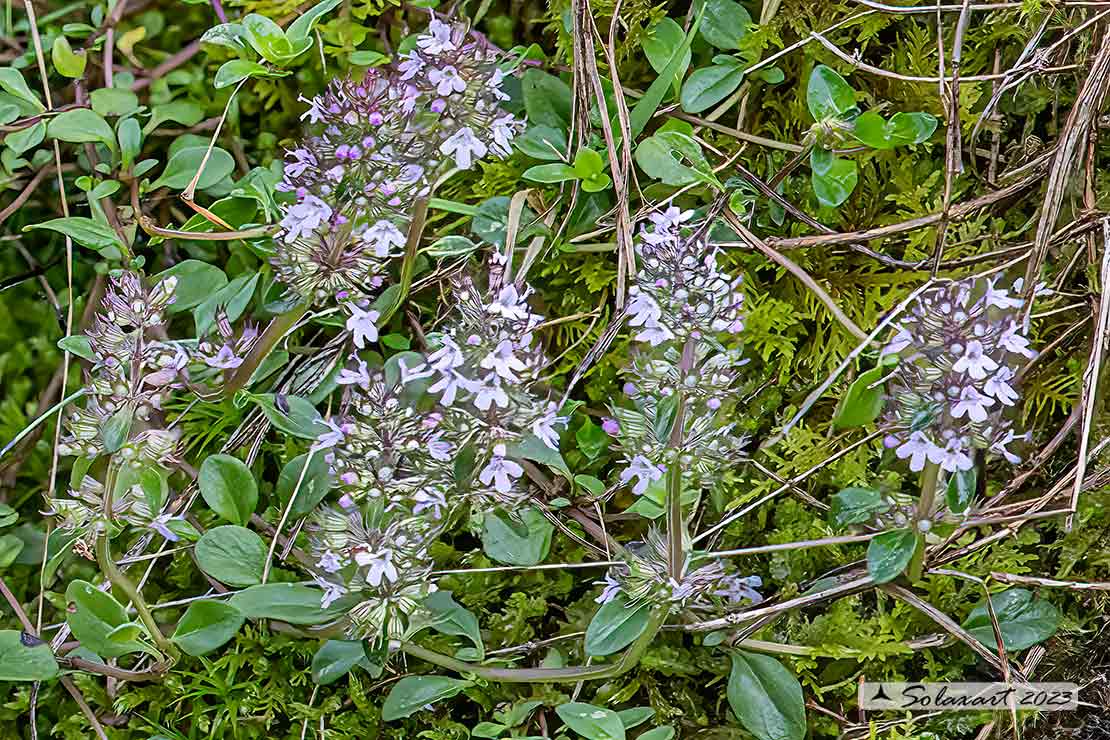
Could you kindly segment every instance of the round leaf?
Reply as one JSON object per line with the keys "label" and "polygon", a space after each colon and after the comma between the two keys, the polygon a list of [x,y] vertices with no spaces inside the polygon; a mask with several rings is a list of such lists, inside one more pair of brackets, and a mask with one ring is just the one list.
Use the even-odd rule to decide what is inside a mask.
{"label": "round leaf", "polygon": [[251,530],[235,525],[225,525],[208,530],[195,545],[195,556],[200,567],[209,576],[225,584],[233,586],[249,586],[261,583],[266,557],[266,547],[261,537]]}
{"label": "round leaf", "polygon": [[239,524],[246,524],[255,510],[258,500],[257,485],[249,469],[241,460],[224,454],[217,454],[209,457],[202,463],[198,478],[198,483],[202,497],[211,509],[228,521]]}
{"label": "round leaf", "polygon": [[405,718],[428,705],[440,700],[453,697],[471,684],[471,682],[440,676],[407,676],[394,684],[382,707],[382,720],[389,721]]}
{"label": "round leaf", "polygon": [[585,738],[592,740],[623,740],[626,736],[624,725],[618,715],[611,710],[584,703],[572,702],[556,707],[556,712],[561,720],[572,730]]}
{"label": "round leaf", "polygon": [[49,644],[16,630],[0,630],[0,681],[35,681],[48,680],[57,676],[59,669]]}
{"label": "round leaf", "polygon": [[634,608],[629,605],[624,594],[617,594],[596,612],[587,629],[585,637],[585,647],[587,655],[602,656],[614,654],[631,644],[642,634],[648,623],[651,611],[650,604],[645,603]]}
{"label": "round leaf", "polygon": [[812,70],[807,87],[807,106],[814,119],[820,121],[830,118],[841,118],[852,112],[855,107],[855,92],[845,79],[835,71],[826,65],[818,65]]}
{"label": "round leaf", "polygon": [[732,654],[732,668],[727,686],[727,695],[730,706],[745,728],[760,740],[803,740],[806,734],[806,722],[804,698],[799,682],[781,663],[769,656],[735,650]]}
{"label": "round leaf", "polygon": [[204,600],[190,604],[171,638],[186,654],[194,656],[203,655],[217,649],[233,638],[246,619],[239,610],[230,604],[215,600]]}
{"label": "round leaf", "polygon": [[[1009,651],[1023,650],[1051,637],[1058,628],[1061,616],[1056,607],[1051,602],[1036,598],[1028,589],[1012,588],[989,597],[997,618],[1005,649]],[[998,644],[988,610],[985,602],[974,608],[962,626],[985,645],[994,648]]]}
{"label": "round leaf", "polygon": [[868,571],[873,580],[879,584],[891,581],[903,572],[909,564],[918,545],[918,536],[912,529],[904,528],[882,533],[870,541],[867,554]]}

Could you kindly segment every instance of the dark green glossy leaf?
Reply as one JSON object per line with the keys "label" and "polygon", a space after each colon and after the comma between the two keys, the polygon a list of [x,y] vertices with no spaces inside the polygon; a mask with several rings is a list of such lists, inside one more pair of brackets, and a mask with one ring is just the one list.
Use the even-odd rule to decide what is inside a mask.
{"label": "dark green glossy leaf", "polygon": [[191,604],[179,622],[171,638],[186,654],[194,656],[204,655],[217,649],[232,639],[241,627],[245,619],[244,615],[233,605],[217,600],[202,600]]}
{"label": "dark green glossy leaf", "polygon": [[904,528],[882,533],[870,541],[867,556],[868,572],[872,579],[879,584],[889,582],[901,574],[909,564],[921,538],[912,529]]}
{"label": "dark green glossy leaf", "polygon": [[209,576],[225,584],[238,587],[255,585],[261,583],[267,553],[266,546],[261,537],[249,529],[235,525],[224,525],[206,531],[195,545],[195,555],[199,566]]}
{"label": "dark green glossy leaf", "polygon": [[770,656],[736,650],[732,652],[732,667],[727,686],[727,695],[730,706],[745,728],[760,740],[803,740],[806,734],[806,720],[804,698],[799,681],[780,663]]}
{"label": "dark green glossy leaf", "polygon": [[631,607],[623,593],[618,593],[615,597],[604,604],[595,614],[587,628],[585,639],[585,649],[587,654],[593,656],[604,656],[616,653],[629,645],[642,634],[650,619],[651,605],[646,603]]}
{"label": "dark green glossy leaf", "polygon": [[[997,618],[1005,649],[1009,651],[1023,650],[1050,638],[1057,630],[1061,620],[1060,612],[1050,601],[1037,598],[1028,589],[1012,588],[1005,591],[991,595],[990,599]],[[993,649],[998,644],[985,601],[974,608],[962,626],[982,643]]]}

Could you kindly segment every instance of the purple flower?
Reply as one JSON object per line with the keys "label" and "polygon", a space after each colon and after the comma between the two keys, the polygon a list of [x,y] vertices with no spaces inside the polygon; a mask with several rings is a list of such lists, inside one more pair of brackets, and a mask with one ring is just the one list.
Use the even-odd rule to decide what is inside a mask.
{"label": "purple flower", "polygon": [[992,377],[987,380],[983,387],[984,392],[998,399],[1002,404],[1007,406],[1014,405],[1020,396],[1008,382],[1015,377],[1015,373],[1008,367],[1002,365]]}
{"label": "purple flower", "polygon": [[972,458],[966,453],[966,442],[963,438],[953,435],[941,452],[939,463],[942,468],[949,472],[957,472],[971,469],[974,464]]}
{"label": "purple flower", "polygon": [[470,127],[463,127],[443,142],[440,147],[440,152],[448,156],[453,156],[457,168],[461,170],[469,169],[475,160],[484,157],[488,151],[487,145],[477,138]]}
{"label": "purple flower", "polygon": [[990,372],[998,368],[998,363],[984,353],[983,344],[977,340],[970,340],[967,344],[963,355],[953,365],[953,371],[969,374],[974,380],[984,380]]}
{"label": "purple flower", "polygon": [[362,567],[369,567],[369,571],[366,577],[368,583],[375,588],[379,587],[383,581],[396,582],[399,576],[397,569],[393,562],[393,552],[387,548],[373,552],[364,547],[355,551],[354,558],[357,564]]}
{"label": "purple flower", "polygon": [[899,459],[909,458],[911,471],[918,472],[922,470],[927,460],[936,464],[941,462],[942,450],[920,431],[916,431],[911,434],[908,440],[895,449],[895,453]]}
{"label": "purple flower", "polygon": [[328,427],[329,431],[321,433],[317,438],[316,442],[312,446],[313,449],[318,450],[330,448],[343,442],[347,435],[351,430],[349,425],[345,424],[341,426],[329,419],[322,421]]}
{"label": "purple flower", "polygon": [[306,195],[301,201],[288,208],[280,224],[284,232],[284,242],[290,243],[302,238],[311,238],[320,227],[327,223],[333,213],[332,208],[324,201],[313,195]]}
{"label": "purple flower", "polygon": [[638,479],[633,488],[633,493],[637,495],[643,495],[651,483],[663,478],[663,471],[642,455],[636,455],[631,461],[628,467],[620,474],[620,483],[627,484],[634,478]]}
{"label": "purple flower", "polygon": [[392,247],[403,247],[406,242],[405,235],[391,222],[385,219],[380,219],[363,233],[363,239],[373,246],[375,257],[384,258],[391,256]]}
{"label": "purple flower", "polygon": [[360,358],[356,358],[358,363],[355,370],[351,370],[347,368],[341,369],[336,381],[339,385],[357,385],[365,390],[369,388],[370,380],[367,363]]}
{"label": "purple flower", "polygon": [[988,416],[987,408],[994,405],[994,399],[982,394],[973,386],[964,386],[961,391],[959,398],[952,408],[952,415],[956,418],[962,418],[966,413],[972,422],[984,422]]}
{"label": "purple flower", "polygon": [[493,484],[495,489],[500,493],[505,494],[511,490],[513,483],[513,479],[519,478],[524,473],[521,465],[505,457],[506,451],[505,445],[500,444],[495,446],[494,453],[486,467],[479,474],[480,481],[485,485]]}
{"label": "purple flower", "polygon": [[426,54],[437,55],[447,51],[454,51],[457,47],[452,38],[452,30],[450,26],[436,19],[431,19],[426,34],[417,37],[417,44]]}
{"label": "purple flower", "polygon": [[611,574],[607,572],[604,577],[603,581],[595,582],[595,585],[602,585],[603,589],[600,595],[595,599],[595,603],[604,604],[612,600],[621,590],[621,585],[619,581],[615,580]]}
{"label": "purple flower", "polygon": [[518,378],[515,373],[525,371],[529,368],[525,363],[515,356],[514,352],[515,346],[511,339],[503,339],[498,344],[495,349],[479,362],[481,367],[488,370],[494,370],[497,375],[511,382],[517,382]]}
{"label": "purple flower", "polygon": [[316,566],[328,573],[335,573],[342,569],[343,566],[341,558],[329,549],[325,551],[318,561]]}
{"label": "purple flower", "polygon": [[497,298],[486,307],[487,311],[491,314],[501,316],[509,320],[525,320],[529,314],[528,307],[514,285],[509,284],[502,287]]}
{"label": "purple flower", "polygon": [[380,316],[380,312],[373,310],[365,311],[353,302],[345,305],[351,313],[345,324],[346,329],[352,333],[354,343],[360,349],[364,349],[366,341],[375,342],[378,338],[378,331],[375,323]]}
{"label": "purple flower", "polygon": [[607,417],[602,420],[601,428],[604,432],[610,436],[615,437],[620,433],[620,427],[619,423],[615,418]]}
{"label": "purple flower", "polygon": [[464,92],[467,86],[465,80],[459,76],[458,71],[455,67],[448,65],[441,69],[431,69],[428,74],[428,78],[431,83],[436,86],[436,91],[438,95],[446,97],[456,92]]}
{"label": "purple flower", "polygon": [[533,423],[531,428],[534,435],[542,441],[545,445],[554,450],[559,450],[559,435],[555,429],[555,425],[565,425],[568,418],[558,416],[556,403],[550,402],[544,414]]}
{"label": "purple flower", "polygon": [[222,369],[233,369],[238,367],[243,363],[243,358],[237,357],[234,351],[230,345],[225,343],[214,356],[204,358],[204,362],[211,367]]}
{"label": "purple flower", "polygon": [[501,386],[501,379],[494,374],[486,376],[479,384],[471,384],[468,389],[475,393],[474,404],[477,408],[483,411],[488,411],[492,403],[501,408],[507,407],[509,400],[508,396]]}
{"label": "purple flower", "polygon": [[424,490],[417,492],[414,496],[414,500],[415,504],[412,510],[414,515],[418,515],[426,510],[430,510],[434,519],[440,519],[442,515],[442,509],[446,507],[446,500],[444,494],[440,491],[433,491]]}

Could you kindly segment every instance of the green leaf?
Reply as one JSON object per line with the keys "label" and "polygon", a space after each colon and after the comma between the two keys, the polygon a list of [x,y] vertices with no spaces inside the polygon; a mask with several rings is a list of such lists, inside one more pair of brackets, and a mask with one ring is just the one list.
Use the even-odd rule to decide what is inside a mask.
{"label": "green leaf", "polygon": [[849,487],[842,490],[833,496],[829,514],[831,523],[839,529],[855,524],[861,524],[871,521],[876,514],[883,513],[891,508],[880,491],[872,489],[857,487]]}
{"label": "green leaf", "polygon": [[583,147],[578,150],[573,162],[573,169],[577,176],[582,179],[588,179],[604,172],[605,166],[605,161],[601,154],[589,148]]}
{"label": "green leaf", "polygon": [[244,615],[231,604],[216,600],[203,600],[191,603],[177,626],[171,640],[180,647],[182,651],[191,656],[200,656],[216,650],[233,638],[245,621]]}
{"label": "green leaf", "polygon": [[822,206],[837,207],[845,201],[855,189],[858,178],[856,161],[837,157],[827,150],[817,148],[812,151],[810,159],[812,172],[811,179],[815,194]]}
{"label": "green leaf", "polygon": [[833,427],[838,430],[862,426],[875,420],[882,411],[885,402],[883,384],[875,385],[890,369],[880,366],[861,373],[849,387],[838,403],[833,418]]}
{"label": "green leaf", "polygon": [[760,740],[802,740],[806,734],[806,720],[804,699],[800,683],[781,663],[769,656],[737,650],[732,652],[732,668],[727,686],[727,696],[730,706],[744,727]]}
{"label": "green leaf", "polygon": [[11,526],[13,524],[19,519],[19,515],[17,511],[9,505],[4,503],[0,503],[0,528]]}
{"label": "green leaf", "polygon": [[667,92],[681,77],[689,65],[688,53],[695,35],[700,27],[704,14],[704,5],[696,16],[693,24],[687,33],[680,47],[675,49],[666,67],[651,84],[629,114],[629,125],[631,140],[637,139],[654,115]]}
{"label": "green leaf", "polygon": [[393,685],[382,706],[382,721],[391,721],[405,718],[435,702],[455,696],[467,687],[471,686],[473,682],[438,676],[407,676]]}
{"label": "green leaf", "polygon": [[856,111],[855,91],[842,76],[826,65],[818,65],[812,70],[807,87],[807,106],[814,119],[819,122],[829,118],[837,119],[845,117]]}
{"label": "green leaf", "polygon": [[197,183],[197,189],[203,190],[219,183],[234,171],[235,164],[231,154],[218,147],[213,147],[206,163],[204,161],[208,148],[207,146],[191,146],[180,149],[172,156],[162,174],[151,186],[152,189],[163,187],[178,190],[186,188],[193,179],[204,162],[204,170]]}
{"label": "green leaf", "polygon": [[241,460],[225,454],[218,454],[207,457],[201,465],[197,481],[202,496],[209,507],[224,519],[235,524],[246,525],[258,504],[258,491],[256,482],[250,470]]}
{"label": "green leaf", "polygon": [[517,443],[509,448],[509,456],[518,457],[538,462],[557,472],[568,480],[572,479],[573,475],[560,452],[549,447],[541,440],[533,434],[528,434]]}
{"label": "green leaf", "polygon": [[702,38],[716,48],[724,50],[739,49],[743,38],[747,33],[753,19],[745,8],[733,0],[705,0],[704,20],[700,30]]}
{"label": "green leaf", "polygon": [[599,425],[594,424],[588,416],[575,433],[575,439],[579,450],[591,461],[595,460],[606,451],[613,440]]}
{"label": "green leaf", "polygon": [[853,121],[853,136],[862,143],[877,149],[890,149],[900,146],[920,143],[928,139],[936,129],[938,121],[935,117],[926,113],[895,113],[889,121],[884,120],[880,114],[868,110]]}
{"label": "green leaf", "polygon": [[650,176],[668,185],[679,187],[699,182],[720,186],[703,154],[700,146],[691,136],[675,131],[662,131],[640,143],[635,152],[635,160],[642,170]]}
{"label": "green leaf", "polygon": [[193,102],[185,100],[179,100],[172,102],[153,106],[151,118],[143,128],[143,134],[149,134],[163,123],[170,122],[177,123],[185,127],[194,126],[204,118],[204,109],[199,105]]}
{"label": "green leaf", "polygon": [[51,59],[54,67],[58,73],[65,77],[74,78],[80,78],[84,73],[87,61],[87,53],[83,50],[75,53],[64,35],[57,35],[54,40],[51,51]]}
{"label": "green leaf", "polygon": [[136,640],[114,640],[111,636],[118,628],[129,625],[130,621],[122,605],[109,594],[98,590],[93,584],[75,579],[68,586],[65,596],[68,606],[66,620],[73,634],[82,646],[105,658],[118,657],[135,652],[146,651],[147,647]]}
{"label": "green leaf", "polygon": [[14,563],[24,548],[25,544],[22,539],[12,534],[0,535],[0,570],[4,570]]}
{"label": "green leaf", "polygon": [[877,584],[889,582],[902,573],[909,564],[919,543],[919,538],[916,532],[908,528],[902,528],[881,533],[869,542],[867,556],[868,573]]}
{"label": "green leaf", "polygon": [[510,519],[504,512],[487,512],[483,519],[481,539],[484,553],[495,561],[511,565],[529,566],[537,564],[547,557],[551,544],[551,539],[554,527],[536,508],[528,507],[516,511],[519,520]]}
{"label": "green leaf", "polygon": [[[1012,588],[1005,591],[991,595],[990,599],[997,618],[1005,649],[1012,652],[1026,649],[1049,638],[1057,631],[1062,616],[1051,602],[1037,598],[1027,589]],[[992,648],[996,647],[997,641],[986,604],[984,602],[974,608],[962,626],[982,643]]]}
{"label": "green leaf", "polygon": [[373,664],[368,660],[362,641],[334,640],[327,640],[315,654],[311,663],[312,680],[319,685],[329,685],[345,675],[355,666],[359,666],[368,671],[374,679],[382,673],[382,667]]}
{"label": "green leaf", "polygon": [[655,710],[650,707],[636,707],[623,710],[617,712],[622,724],[626,730],[635,728],[655,716]]}
{"label": "green leaf", "polygon": [[17,154],[22,154],[31,149],[39,145],[45,137],[47,127],[45,122],[40,120],[28,128],[18,131],[8,133],[4,139],[4,144],[11,150]]}
{"label": "green leaf", "polygon": [[166,311],[171,314],[178,313],[199,305],[227,285],[228,279],[219,267],[199,260],[187,259],[154,276],[151,281],[155,284],[167,278],[174,277],[177,281],[174,293],[174,301]]}
{"label": "green leaf", "polygon": [[381,66],[389,62],[391,58],[383,54],[373,50],[359,50],[351,53],[348,57],[349,64],[353,66],[374,67]]}
{"label": "green leaf", "polygon": [[545,183],[557,183],[570,180],[577,180],[579,176],[573,167],[562,163],[551,163],[531,167],[524,171],[522,177],[529,181]]}
{"label": "green leaf", "polygon": [[204,533],[196,544],[194,552],[199,567],[209,576],[227,585],[239,587],[261,584],[267,552],[265,544],[259,535],[247,528],[235,525],[225,525],[210,529]]}
{"label": "green leaf", "polygon": [[441,238],[428,247],[424,249],[424,253],[430,257],[439,259],[443,258],[460,257],[472,254],[480,247],[467,237],[451,234]]}
{"label": "green leaf", "polygon": [[614,654],[631,644],[644,632],[650,618],[651,604],[645,603],[633,608],[623,593],[619,593],[600,607],[588,625],[585,637],[585,649],[587,654],[593,656],[602,656]]}
{"label": "green leaf", "polygon": [[264,65],[250,60],[234,59],[222,64],[215,75],[213,84],[216,89],[221,89],[235,85],[247,78],[257,78],[280,77],[289,74],[289,72],[273,71]]}
{"label": "green leaf", "polygon": [[102,143],[110,150],[115,151],[117,147],[114,131],[104,118],[92,110],[83,108],[64,111],[48,121],[47,135],[52,138],[71,143]]}
{"label": "green leaf", "polygon": [[562,80],[536,67],[529,67],[521,76],[522,94],[528,121],[531,125],[547,126],[565,132],[569,128],[571,117],[571,88]]}
{"label": "green leaf", "polygon": [[74,335],[58,340],[57,345],[60,349],[67,351],[76,356],[90,361],[95,360],[95,356],[92,350],[90,342],[88,337],[83,335]]}
{"label": "green leaf", "polygon": [[259,272],[251,271],[232,280],[223,287],[208,296],[193,312],[197,335],[202,336],[208,332],[214,324],[217,310],[222,308],[227,316],[229,322],[233,322],[242,315],[253,296],[255,288],[259,280]]}
{"label": "green leaf", "polygon": [[292,60],[298,53],[280,26],[268,17],[256,13],[252,13],[243,18],[242,24],[247,42],[251,45],[258,54],[271,63],[280,65]]}
{"label": "green leaf", "polygon": [[[653,70],[658,74],[662,74],[673,57],[683,46],[685,34],[681,26],[674,19],[667,17],[650,27],[642,40],[641,47]],[[689,66],[691,58],[691,51],[688,45],[681,56],[680,68],[673,74],[676,91],[679,83]]]}
{"label": "green leaf", "polygon": [[246,49],[246,33],[242,25],[238,23],[222,23],[209,28],[201,37],[200,42],[226,47],[238,51]]}
{"label": "green leaf", "polygon": [[618,715],[611,710],[584,703],[572,702],[556,706],[556,712],[559,717],[570,729],[589,740],[624,740],[626,736],[624,725]]}
{"label": "green leaf", "polygon": [[63,217],[25,227],[25,231],[44,229],[57,232],[68,236],[79,245],[93,249],[109,259],[117,259],[122,256],[123,244],[114,230],[97,222],[90,218],[78,216]]}
{"label": "green leaf", "polygon": [[311,40],[310,35],[313,29],[322,16],[334,9],[340,4],[341,0],[325,0],[300,13],[286,30],[286,36],[292,44],[296,44],[306,39]]}
{"label": "green leaf", "polygon": [[649,730],[638,737],[637,740],[672,740],[675,736],[675,731],[673,727],[666,725]]}
{"label": "green leaf", "polygon": [[117,134],[120,145],[122,170],[129,170],[142,151],[143,135],[138,121],[134,118],[126,118],[118,123]]}
{"label": "green leaf", "polygon": [[437,631],[447,635],[468,637],[478,652],[479,660],[484,659],[484,646],[477,618],[474,614],[453,600],[451,591],[436,591],[428,596],[423,603],[424,608],[432,615],[431,627]]}
{"label": "green leaf", "polygon": [[567,136],[563,130],[549,126],[533,125],[523,135],[516,138],[513,143],[515,147],[528,156],[539,160],[559,160],[567,150]]}
{"label": "green leaf", "polygon": [[100,88],[90,92],[90,100],[93,110],[100,115],[106,117],[118,117],[128,115],[138,110],[139,104],[137,95],[129,90],[117,88]]}
{"label": "green leaf", "polygon": [[50,648],[49,644],[16,630],[0,630],[0,681],[40,681],[54,679],[59,674],[59,667]]}
{"label": "green leaf", "polygon": [[270,423],[283,432],[300,438],[314,440],[328,429],[319,413],[308,399],[297,396],[283,396],[288,412],[277,407],[274,393],[251,397],[262,409]]}
{"label": "green leaf", "polygon": [[683,110],[689,113],[699,113],[721,101],[734,92],[740,85],[744,79],[743,68],[740,64],[714,65],[694,70],[682,87],[681,102]]}
{"label": "green leaf", "polygon": [[976,468],[964,471],[958,471],[950,476],[946,490],[946,501],[951,512],[960,513],[965,512],[975,496],[977,487],[977,473]]}
{"label": "green leaf", "polygon": [[46,110],[46,106],[41,102],[36,94],[32,92],[26,83],[20,71],[10,67],[0,68],[0,89],[25,103],[35,110],[41,112]]}
{"label": "green leaf", "polygon": [[[308,457],[307,453],[298,456],[288,462],[281,471],[276,487],[276,495],[283,509],[287,504],[294,491],[297,490],[296,499],[290,510],[290,517],[294,519],[302,517],[313,511],[331,489],[332,483],[330,468],[323,453],[313,454],[305,472],[305,464]],[[299,481],[300,487],[296,488]]]}
{"label": "green leaf", "polygon": [[128,439],[134,418],[134,408],[129,404],[125,404],[102,424],[100,431],[100,436],[106,452],[114,453],[121,449]]}
{"label": "green leaf", "polygon": [[349,600],[340,599],[325,609],[321,607],[321,598],[323,594],[321,590],[298,584],[286,583],[270,583],[250,587],[236,594],[230,599],[230,603],[241,611],[248,619],[275,619],[296,625],[307,625],[322,624],[333,620],[345,612],[349,605]]}

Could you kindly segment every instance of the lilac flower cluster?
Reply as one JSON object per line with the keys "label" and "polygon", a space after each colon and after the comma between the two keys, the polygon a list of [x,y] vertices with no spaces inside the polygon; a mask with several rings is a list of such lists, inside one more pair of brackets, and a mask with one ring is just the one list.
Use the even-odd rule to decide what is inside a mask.
{"label": "lilac flower cluster", "polygon": [[354,639],[400,638],[406,634],[411,616],[427,596],[437,589],[430,577],[431,562],[426,546],[432,541],[429,517],[408,515],[404,510],[392,509],[379,500],[359,506],[347,495],[340,499],[340,509],[324,505],[314,513],[307,528],[311,553],[316,562],[315,582],[324,590],[320,606],[327,610],[337,601],[344,605],[348,622],[347,633]]}
{"label": "lilac flower cluster", "polygon": [[412,51],[402,55],[399,63],[369,70],[363,79],[335,80],[322,95],[309,100],[305,117],[313,131],[288,153],[279,190],[295,193],[295,202],[284,207],[273,265],[279,279],[302,298],[317,303],[332,300],[363,300],[378,293],[388,278],[389,262],[404,250],[413,201],[429,195],[437,180],[452,167],[465,170],[487,155],[506,157],[523,123],[501,109],[503,75],[496,63],[496,53],[462,29],[433,20]]}
{"label": "lilac flower cluster", "polygon": [[[177,434],[159,428],[156,419],[169,393],[183,386],[189,355],[183,348],[152,338],[152,331],[162,327],[166,309],[173,301],[176,278],[167,278],[148,291],[138,274],[126,272],[112,279],[98,314],[86,335],[93,358],[91,367],[86,373],[86,401],[83,407],[70,407],[65,416],[66,432],[59,447],[59,454],[95,458],[108,452],[137,469],[149,464],[165,465],[173,460],[177,444]],[[114,446],[106,450],[106,439]]]}
{"label": "lilac flower cluster", "polygon": [[[627,465],[621,474],[621,483],[631,484],[636,495],[644,494],[652,483],[661,480],[668,465],[676,458],[691,482],[714,477],[721,468],[737,461],[746,439],[731,433],[735,389],[744,361],[738,348],[724,346],[720,340],[736,336],[743,329],[741,281],[721,271],[717,263],[717,251],[695,229],[683,225],[693,214],[673,208],[651,216],[636,245],[642,266],[631,289],[628,310],[636,341],[648,346],[645,351],[634,355],[624,390],[634,406],[612,406],[609,427],[620,443]],[[680,396],[683,422],[677,449],[672,443],[673,418],[677,416]]]}
{"label": "lilac flower cluster", "polygon": [[424,358],[424,362],[402,372],[402,383],[431,382],[426,391],[438,399],[437,418],[442,425],[444,439],[453,440],[454,449],[474,454],[476,478],[467,492],[473,503],[513,508],[531,495],[522,479],[523,467],[514,459],[516,447],[532,438],[553,450],[558,450],[558,430],[567,420],[558,414],[558,405],[539,389],[538,377],[547,360],[533,333],[543,318],[532,312],[526,301],[532,290],[525,286],[498,283],[499,270],[493,269],[488,294],[483,294],[468,277],[456,280],[453,287],[458,300],[456,317],[442,333],[428,337],[439,346]]}
{"label": "lilac flower cluster", "polygon": [[625,564],[612,568],[598,584],[603,587],[601,594],[594,600],[598,603],[607,603],[620,594],[624,595],[630,606],[642,603],[668,604],[672,610],[716,608],[722,604],[737,604],[746,600],[752,604],[759,604],[763,599],[757,590],[763,585],[760,576],[742,576],[728,571],[723,563],[718,560],[686,572],[678,582],[667,574],[667,546],[664,538],[656,530],[651,530],[645,542],[629,545]]}
{"label": "lilac flower cluster", "polygon": [[233,329],[225,313],[221,310],[217,315],[215,323],[217,337],[204,339],[198,343],[195,356],[208,367],[220,370],[234,370],[240,366],[258,339],[259,334],[256,325],[246,323],[238,333]]}
{"label": "lilac flower cluster", "polygon": [[[526,306],[527,290],[511,285],[494,286],[487,298],[466,278],[455,281],[459,318],[443,332],[429,337],[438,347],[423,358],[402,354],[391,360],[385,369],[373,369],[355,354],[337,380],[349,389],[344,409],[326,422],[330,429],[315,444],[325,456],[341,494],[338,511],[326,505],[317,514],[310,535],[325,606],[349,594],[354,604],[348,611],[354,635],[375,636],[384,624],[398,629],[423,597],[434,590],[426,548],[441,534],[453,511],[467,503],[476,511],[498,506],[511,508],[528,496],[521,465],[509,452],[531,434],[553,449],[558,449],[557,426],[566,422],[557,415],[554,403],[537,394],[534,385],[545,360],[532,332],[542,319]],[[471,472],[460,475],[459,460],[473,460]]]}
{"label": "lilac flower cluster", "polygon": [[1010,292],[991,279],[983,281],[965,280],[941,286],[922,294],[907,316],[896,326],[894,336],[884,348],[883,355],[897,355],[899,359],[888,385],[890,400],[883,421],[893,429],[884,440],[900,459],[908,459],[912,471],[921,471],[928,461],[951,473],[972,469],[975,450],[985,450],[1016,464],[1020,459],[1009,445],[1027,439],[1027,435],[1016,434],[1006,412],[1021,398],[1013,383],[1022,362],[1035,356],[1020,320],[1021,285],[1016,283]]}
{"label": "lilac flower cluster", "polygon": [[[93,362],[86,374],[84,405],[70,407],[64,416],[65,430],[58,453],[86,459],[85,468],[96,458],[109,453],[113,491],[106,497],[103,483],[85,474],[69,497],[48,499],[49,513],[57,517],[62,531],[79,533],[74,549],[90,558],[96,537],[123,522],[153,529],[172,541],[179,538],[170,526],[172,517],[161,512],[167,499],[163,485],[153,482],[176,458],[179,433],[161,427],[161,410],[170,393],[184,386],[190,356],[179,346],[164,343],[154,336],[163,327],[165,312],[173,300],[176,278],[167,278],[148,290],[139,275],[127,271],[112,278],[100,310],[86,335]],[[156,475],[140,478],[142,473],[152,471]]]}
{"label": "lilac flower cluster", "polygon": [[[684,491],[716,485],[723,471],[741,459],[747,439],[734,431],[741,369],[746,363],[739,348],[723,345],[743,329],[741,282],[721,270],[716,249],[705,239],[705,224],[686,224],[693,214],[673,207],[652,216],[640,234],[637,245],[641,268],[630,291],[629,322],[642,349],[633,356],[624,390],[632,406],[612,404],[604,429],[616,438],[626,466],[618,479],[637,495],[646,495],[653,486],[661,489],[667,470],[675,465],[682,471]],[[601,601],[622,590],[631,601],[646,601],[698,608],[725,601],[759,601],[759,576],[744,577],[727,572],[719,561],[683,572],[677,580],[669,575],[664,537],[653,528],[645,546],[630,552],[625,564],[609,572]],[[658,491],[654,498],[658,504],[664,499]]]}

